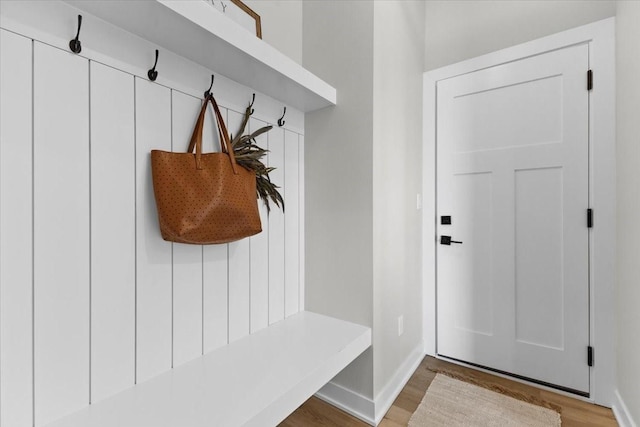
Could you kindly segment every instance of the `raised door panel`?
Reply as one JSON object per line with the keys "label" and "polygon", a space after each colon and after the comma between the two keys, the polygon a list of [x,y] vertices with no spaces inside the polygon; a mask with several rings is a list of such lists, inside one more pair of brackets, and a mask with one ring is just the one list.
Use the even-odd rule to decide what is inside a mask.
{"label": "raised door panel", "polygon": [[[259,200],[258,203],[262,225],[262,232],[250,238],[251,266],[251,287],[250,291],[251,305],[251,334],[269,325],[269,267],[268,220],[269,216],[265,205],[263,201]],[[266,132],[256,138],[256,142],[258,146],[264,149],[268,149],[268,137]],[[252,118],[249,123],[250,132],[254,132],[264,126],[266,126],[266,123]],[[273,202],[270,202],[271,209],[278,209]],[[266,162],[266,155],[263,161]]]}
{"label": "raised door panel", "polygon": [[299,235],[299,165],[298,134],[289,131],[285,131],[284,174],[284,196],[286,203],[286,208],[284,216],[285,222],[285,298],[285,317],[299,312]]}
{"label": "raised door panel", "polygon": [[92,61],[90,66],[91,80],[91,275],[91,403],[96,402],[135,384],[135,135],[134,112],[134,78],[130,75]]}
{"label": "raised door panel", "polygon": [[35,425],[40,426],[87,405],[89,400],[90,301],[90,249],[89,144],[89,72],[88,61],[78,56],[35,42],[34,47],[34,154],[34,237],[34,375]]}
{"label": "raised door panel", "polygon": [[[202,354],[202,330],[203,254],[201,245],[192,245],[173,243],[173,366],[177,366]],[[200,110],[201,101],[197,98],[172,90],[172,151],[179,152],[186,152],[193,130],[195,121]]]}
{"label": "raised door panel", "polygon": [[515,321],[515,339],[519,342],[549,347],[561,350],[565,346],[563,323],[563,256],[562,252],[563,170],[558,167],[537,169],[515,170]]}
{"label": "raised door panel", "polygon": [[[442,318],[451,321],[460,335],[453,339],[460,342],[463,336],[470,339],[466,334],[481,334],[486,337],[494,336],[494,311],[493,300],[495,279],[492,268],[493,222],[494,215],[491,202],[495,191],[492,185],[493,175],[487,171],[483,173],[467,173],[455,175],[451,178],[452,193],[450,199],[452,212],[457,212],[454,223],[449,227],[453,240],[461,240],[461,236],[465,236],[463,244],[453,245],[448,249],[447,258],[441,263],[442,275],[451,279],[451,287],[441,290],[443,296],[459,299],[451,311],[449,307],[443,307]],[[479,348],[474,347],[468,351],[480,352]],[[475,310],[479,306],[484,310]]]}
{"label": "raised door panel", "polygon": [[0,128],[0,370],[0,426],[29,427],[33,426],[32,323],[32,113],[32,40],[0,30]]}
{"label": "raised door panel", "polygon": [[137,276],[136,295],[137,307],[136,328],[137,332],[136,347],[136,381],[141,382],[171,368],[172,364],[172,244],[163,240],[160,233],[153,190],[150,156],[151,149],[171,151],[171,91],[164,87],[136,77],[135,81],[136,93],[136,245]]}
{"label": "raised door panel", "polygon": [[[269,236],[269,325],[283,319],[285,314],[285,220],[283,212],[279,209],[273,209],[269,217],[269,224],[268,228]],[[285,165],[284,130],[278,127],[269,132],[269,145],[268,166],[276,168],[270,174],[271,181],[280,187],[281,194],[286,194],[284,178],[284,169]],[[285,198],[285,210],[288,205]]]}

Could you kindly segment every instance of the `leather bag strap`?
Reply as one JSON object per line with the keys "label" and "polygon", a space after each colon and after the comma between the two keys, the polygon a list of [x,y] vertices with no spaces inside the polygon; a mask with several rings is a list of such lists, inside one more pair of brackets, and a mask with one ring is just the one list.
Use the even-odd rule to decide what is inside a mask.
{"label": "leather bag strap", "polygon": [[189,147],[187,152],[192,154],[195,148],[196,166],[197,169],[202,169],[201,163],[202,147],[202,138],[204,123],[206,112],[209,102],[211,102],[214,109],[222,150],[224,153],[228,154],[234,174],[238,175],[236,160],[227,129],[218,105],[212,95],[205,98],[192,135]]}
{"label": "leather bag strap", "polygon": [[[225,127],[225,132],[227,132],[224,121],[221,115],[221,113],[218,108],[218,111],[215,116],[216,118],[217,126],[216,126],[221,144],[221,148],[223,153],[227,153],[228,151],[226,146],[223,142],[224,138],[222,128]],[[204,126],[204,121],[206,117],[206,111],[204,115],[201,109],[202,121],[202,126]],[[195,135],[195,128],[192,136],[192,140],[191,144],[193,144],[194,139]],[[212,104],[214,104],[214,112],[217,105],[217,103],[215,103],[215,99],[213,99]],[[193,146],[190,145],[189,153],[193,151]],[[204,108],[208,99],[205,99],[205,103],[203,105]],[[222,123],[222,127],[219,125],[220,121]],[[200,121],[200,115],[199,118]]]}

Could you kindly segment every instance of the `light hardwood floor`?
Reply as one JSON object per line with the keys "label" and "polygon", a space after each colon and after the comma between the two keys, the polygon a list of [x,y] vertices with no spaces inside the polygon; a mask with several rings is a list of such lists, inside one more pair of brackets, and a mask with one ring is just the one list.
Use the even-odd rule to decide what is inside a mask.
{"label": "light hardwood floor", "polygon": [[[412,414],[416,410],[438,369],[453,372],[489,386],[500,386],[512,392],[524,394],[536,399],[541,399],[561,408],[562,427],[583,426],[618,426],[610,409],[582,401],[475,370],[450,363],[427,356],[413,375],[381,422],[380,427],[389,427],[406,426]],[[316,398],[312,397],[279,425],[283,427],[305,427],[324,426],[347,427],[365,427],[367,424]]]}

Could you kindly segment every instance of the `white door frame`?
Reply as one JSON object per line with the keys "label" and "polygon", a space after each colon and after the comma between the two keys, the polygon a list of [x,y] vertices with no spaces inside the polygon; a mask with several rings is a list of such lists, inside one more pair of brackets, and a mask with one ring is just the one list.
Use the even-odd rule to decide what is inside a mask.
{"label": "white door frame", "polygon": [[423,197],[425,201],[423,211],[423,329],[426,354],[436,355],[436,136],[436,85],[438,81],[573,45],[589,43],[589,64],[592,71],[594,84],[589,99],[589,192],[590,206],[593,210],[594,225],[590,233],[590,342],[594,349],[594,365],[590,373],[591,394],[588,400],[610,407],[612,403],[615,378],[614,302],[615,264],[615,193],[616,186],[615,163],[615,17],[600,21],[437,69],[424,73],[423,88]]}

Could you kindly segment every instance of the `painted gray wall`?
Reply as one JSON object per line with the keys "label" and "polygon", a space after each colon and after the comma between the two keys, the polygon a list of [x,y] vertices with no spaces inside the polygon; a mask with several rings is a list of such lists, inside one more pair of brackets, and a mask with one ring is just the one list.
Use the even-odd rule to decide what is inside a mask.
{"label": "painted gray wall", "polygon": [[[424,25],[424,3],[420,1],[305,1],[303,7],[303,65],[338,89],[338,106],[306,115],[305,132],[306,204],[306,309],[373,326],[373,354],[368,353],[333,381],[369,398],[375,398],[387,387],[399,368],[414,349],[422,348],[421,311],[421,221],[415,198],[421,186],[422,84]],[[398,318],[404,315],[404,334],[398,336]]]}
{"label": "painted gray wall", "polygon": [[298,63],[302,64],[302,2],[297,0],[244,0],[244,3],[257,13],[261,17],[262,38],[265,42],[271,45]]}
{"label": "painted gray wall", "polygon": [[[423,44],[425,27],[424,14],[425,3],[421,1],[378,1],[374,2],[373,131],[373,272],[374,326],[373,330],[374,352],[374,396],[384,393],[399,368],[417,348],[422,353],[421,213],[416,206],[416,197],[422,187],[422,104]],[[398,336],[398,316],[404,317],[404,333]]]}
{"label": "painted gray wall", "polygon": [[615,15],[615,0],[535,0],[527,1],[483,0],[430,0],[425,3],[426,36],[425,41],[425,72],[440,67],[562,31]]}
{"label": "painted gray wall", "polygon": [[[306,252],[305,309],[373,327],[373,190],[372,175],[373,153],[373,22],[374,10],[372,1],[304,1],[303,6],[303,66],[338,89],[338,105],[305,115],[305,201]],[[369,350],[339,375],[334,382],[369,398],[373,398],[373,352]]]}
{"label": "painted gray wall", "polygon": [[640,264],[638,260],[640,252],[640,226],[638,222],[638,213],[640,209],[640,175],[638,171],[640,164],[640,123],[638,119],[640,111],[640,83],[637,79],[640,75],[640,2],[634,1],[618,1],[616,22],[617,138],[617,298],[616,312],[617,316],[617,387],[622,398],[636,423],[640,422],[640,348],[640,312],[638,308],[640,301]]}

